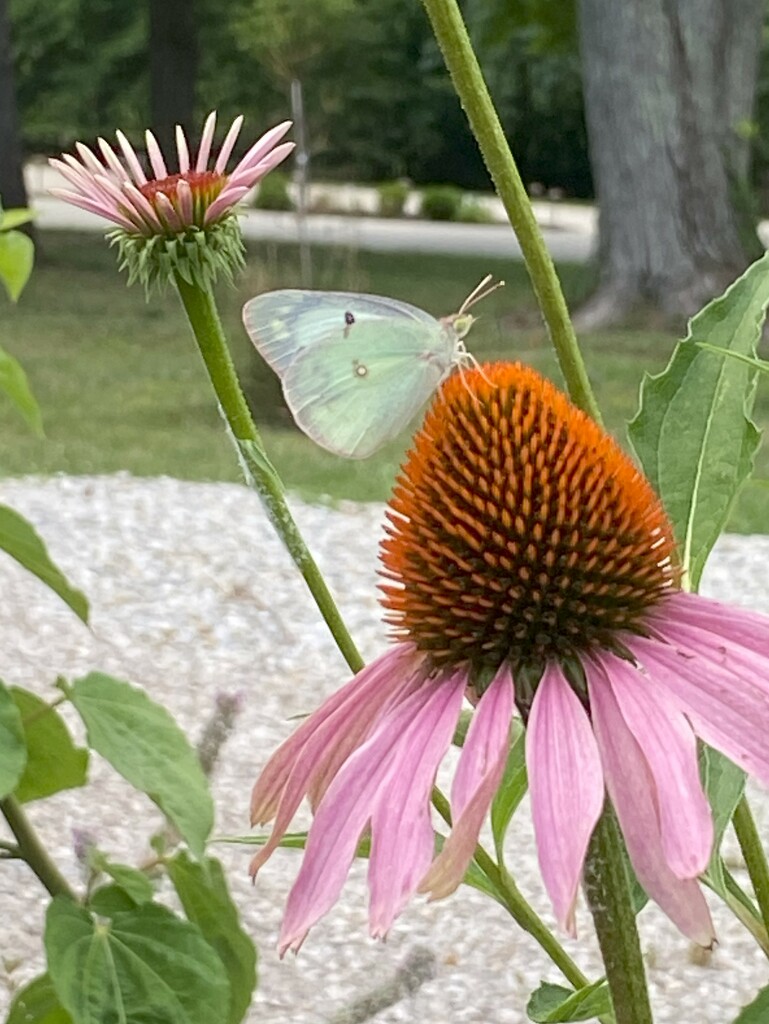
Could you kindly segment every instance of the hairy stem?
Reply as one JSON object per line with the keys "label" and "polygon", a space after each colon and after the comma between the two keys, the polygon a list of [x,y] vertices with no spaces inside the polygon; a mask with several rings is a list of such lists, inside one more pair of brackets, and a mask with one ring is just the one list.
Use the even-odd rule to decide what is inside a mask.
{"label": "hairy stem", "polygon": [[220,406],[236,445],[243,470],[249,483],[259,494],[272,524],[286,547],[305,581],[342,654],[353,672],[362,668],[363,662],[344,623],[322,575],[303,539],[288,507],[282,482],[267,456],[239,383],[211,292],[189,283],[177,275],[175,282]]}
{"label": "hairy stem", "polygon": [[645,974],[619,828],[611,805],[607,802],[590,841],[584,871],[584,888],[593,918],[610,990],[617,1024],[653,1024]]}
{"label": "hairy stem", "polygon": [[600,412],[590,384],[557,274],[534,215],[533,210],[503,131],[471,43],[456,0],[422,0],[456,90],[495,186],[516,235],[570,395],[575,403],[600,424]]}
{"label": "hairy stem", "polygon": [[17,799],[11,795],[0,801],[0,808],[17,842],[17,855],[27,863],[51,896],[64,895],[73,900],[78,898],[49,855]]}
{"label": "hairy stem", "polygon": [[744,795],[736,806],[732,821],[746,865],[757,903],[765,928],[769,933],[769,868],[766,857],[756,825],[746,797]]}

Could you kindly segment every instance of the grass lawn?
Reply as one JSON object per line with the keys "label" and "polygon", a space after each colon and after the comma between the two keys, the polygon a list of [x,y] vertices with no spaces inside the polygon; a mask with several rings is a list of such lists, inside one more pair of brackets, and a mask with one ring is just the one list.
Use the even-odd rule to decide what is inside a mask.
{"label": "grass lawn", "polygon": [[[44,413],[46,440],[35,439],[6,401],[0,402],[0,474],[52,473],[95,474],[126,470],[138,475],[165,474],[192,480],[236,480],[239,473],[181,309],[173,292],[146,302],[140,286],[128,289],[115,267],[115,255],[98,234],[50,233],[41,237],[37,266],[17,308],[0,296],[0,344],[22,362]],[[378,292],[408,300],[438,315],[453,312],[482,276],[490,272],[508,282],[477,309],[480,318],[468,341],[478,359],[519,358],[561,382],[522,266],[519,262],[417,254],[380,254],[316,250],[316,287]],[[274,376],[258,359],[240,324],[240,309],[245,299],[267,288],[298,285],[298,262],[295,248],[265,244],[250,253],[249,265],[236,289],[220,287],[218,299],[235,358],[271,457],[289,487],[309,498],[384,500],[408,439],[394,443],[365,463],[344,460],[323,452],[292,428]],[[586,335],[583,339],[588,368],[610,429],[624,442],[624,424],[635,411],[642,370],[657,372],[665,365],[676,339],[670,332],[640,328]],[[768,491],[756,483],[742,492],[730,528],[746,532],[769,531]],[[566,264],[560,268],[568,300],[578,302],[590,285],[588,268]],[[769,424],[769,391],[761,388],[755,416],[761,427]],[[769,452],[761,451],[759,476],[769,476]]]}

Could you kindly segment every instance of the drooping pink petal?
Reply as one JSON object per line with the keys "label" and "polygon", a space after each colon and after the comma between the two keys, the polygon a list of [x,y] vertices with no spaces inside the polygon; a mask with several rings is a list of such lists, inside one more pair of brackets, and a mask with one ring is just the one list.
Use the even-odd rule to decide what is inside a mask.
{"label": "drooping pink petal", "polygon": [[215,172],[221,174],[225,172],[227,163],[240,131],[244,120],[243,115],[239,115],[233,122],[222,145],[214,167]]}
{"label": "drooping pink petal", "polygon": [[265,824],[275,817],[282,792],[295,765],[300,759],[305,745],[317,730],[333,715],[340,723],[335,742],[340,765],[346,759],[360,740],[349,731],[353,721],[370,728],[383,706],[397,689],[417,671],[421,660],[411,644],[400,644],[390,648],[324,701],[278,748],[262,770],[254,786],[251,801],[251,824]]}
{"label": "drooping pink petal", "polygon": [[650,617],[664,625],[670,622],[680,622],[705,629],[741,645],[769,659],[769,617],[746,609],[733,607],[699,595],[680,591],[672,594],[651,613]]}
{"label": "drooping pink petal", "polygon": [[526,758],[534,828],[541,873],[560,925],[572,936],[576,933],[574,912],[577,892],[588,844],[604,803],[604,780],[597,746],[586,711],[557,664],[548,663],[534,697],[526,733]]}
{"label": "drooping pink petal", "polygon": [[462,669],[450,676],[443,676],[437,685],[442,705],[433,710],[431,719],[415,730],[411,741],[403,742],[401,750],[393,759],[389,775],[379,790],[371,819],[372,842],[368,873],[370,896],[369,922],[371,937],[384,938],[396,918],[416,891],[432,860],[435,842],[430,813],[430,797],[437,770],[451,742],[460,712],[467,681],[467,669]]}
{"label": "drooping pink petal", "polygon": [[434,862],[420,883],[419,892],[429,892],[432,899],[446,897],[459,886],[473,857],[482,825],[503,775],[509,747],[510,727],[514,704],[513,680],[506,662],[501,668],[479,702],[466,737],[453,785],[451,802],[453,822],[451,832]]}
{"label": "drooping pink petal", "polygon": [[713,842],[712,813],[701,785],[695,735],[688,721],[671,698],[657,688],[650,689],[646,675],[626,660],[605,652],[597,658],[605,673],[625,722],[639,746],[655,783],[661,843],[669,868],[680,878],[695,878],[704,871],[709,861]]}
{"label": "drooping pink petal", "polygon": [[383,707],[410,687],[411,675],[392,669],[385,655],[356,676],[352,682],[359,682],[359,687],[342,701],[336,701],[340,694],[333,695],[296,731],[304,733],[301,746],[293,745],[293,758],[286,760],[284,748],[289,747],[295,737],[291,737],[273,756],[254,788],[252,809],[260,796],[258,789],[265,776],[269,787],[262,790],[263,795],[273,800],[280,786],[273,829],[268,840],[253,857],[249,868],[253,878],[279,844],[303,799],[313,789],[328,786],[352,751],[363,742],[380,715]]}
{"label": "drooping pink petal", "polygon": [[662,847],[655,798],[655,783],[641,749],[625,722],[604,669],[598,662],[587,662],[585,666],[594,728],[609,794],[615,809],[631,861],[639,880],[647,893],[686,936],[705,947],[712,945],[714,932],[708,908],[698,884],[695,880],[678,878],[669,867]]}
{"label": "drooping pink petal", "polygon": [[626,646],[648,672],[651,685],[657,684],[673,696],[689,718],[697,734],[748,772],[756,776],[769,787],[769,706],[764,689],[701,656],[697,652],[679,645],[674,646],[641,637],[626,639]]}
{"label": "drooping pink petal", "polygon": [[169,176],[162,154],[160,147],[151,131],[147,130],[145,133],[145,142],[148,157],[156,179],[161,180]]}
{"label": "drooping pink petal", "polygon": [[716,665],[720,669],[724,669],[764,690],[769,700],[769,659],[749,648],[722,635],[715,634],[709,629],[671,620],[657,626],[655,631],[659,637],[669,644],[686,648],[697,652],[697,655]]}
{"label": "drooping pink petal", "polygon": [[[456,704],[454,690],[440,677],[432,677],[389,713],[366,742],[349,757],[332,783],[321,803],[310,831],[299,875],[289,895],[279,943],[281,957],[289,949],[298,950],[311,926],[329,910],[338,897],[354,857],[360,837],[380,801],[389,799],[389,791],[385,785],[407,751],[415,746],[428,746],[435,751],[443,734],[448,731],[450,736],[456,724],[449,721]],[[386,912],[386,907],[377,908],[377,915]],[[402,869],[397,881],[402,882]]]}
{"label": "drooping pink petal", "polygon": [[205,122],[197,157],[195,169],[198,172],[206,171],[216,124],[216,112],[212,111],[208,116]]}

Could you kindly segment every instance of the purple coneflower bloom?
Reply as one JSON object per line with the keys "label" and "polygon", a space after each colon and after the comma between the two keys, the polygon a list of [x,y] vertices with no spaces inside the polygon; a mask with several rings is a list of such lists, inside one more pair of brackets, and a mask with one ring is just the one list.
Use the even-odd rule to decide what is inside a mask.
{"label": "purple coneflower bloom", "polygon": [[264,134],[248,151],[229,174],[226,167],[243,123],[243,116],[237,117],[229,129],[213,167],[209,166],[217,115],[213,111],[207,118],[196,158],[192,161],[184,131],[178,125],[176,131],[178,171],[169,172],[157,141],[149,130],[145,133],[146,149],[152,172],[147,175],[133,147],[121,131],[116,132],[121,156],[102,138],[97,139],[100,157],[82,143],[75,144],[79,160],[68,154],[50,161],[75,190],[54,188],[51,193],[76,206],[106,218],[127,232],[148,237],[159,234],[173,235],[192,227],[202,229],[223,219],[249,190],[292,151],[294,143],[277,144],[290,128],[291,122],[283,122]]}
{"label": "purple coneflower bloom", "polygon": [[[645,890],[686,935],[707,947],[713,940],[712,921],[697,879],[708,863],[713,841],[711,813],[699,779],[697,736],[769,785],[769,619],[680,591],[672,529],[649,483],[608,435],[541,376],[519,364],[496,364],[449,378],[432,405],[402,471],[388,510],[388,535],[382,546],[384,603],[398,642],[321,705],[273,755],[257,781],[252,798],[252,822],[275,821],[272,834],[251,865],[255,874],[277,845],[306,794],[315,812],[298,877],[291,891],[279,942],[281,953],[299,948],[310,928],[336,902],[363,833],[370,831],[370,930],[382,937],[415,891],[445,897],[461,883],[504,769],[515,707],[527,724],[526,751],[533,818],[542,875],[559,923],[573,935],[575,902],[589,839],[609,793],[634,867]],[[437,770],[448,749],[466,694],[476,706],[451,789],[453,828],[436,856],[429,798]]]}

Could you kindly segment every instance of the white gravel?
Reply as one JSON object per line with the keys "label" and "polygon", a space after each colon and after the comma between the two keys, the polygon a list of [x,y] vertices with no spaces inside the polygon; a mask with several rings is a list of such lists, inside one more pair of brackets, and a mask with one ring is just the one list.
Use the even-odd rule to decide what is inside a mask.
{"label": "white gravel", "polygon": [[[223,751],[214,782],[220,833],[246,833],[249,791],[258,768],[291,727],[290,717],[308,711],[347,677],[346,669],[298,576],[267,523],[255,496],[238,485],[185,483],[170,479],[118,477],[5,480],[0,485],[0,500],[18,509],[38,527],[56,561],[91,600],[92,626],[88,631],[49,591],[7,558],[0,559],[3,637],[0,678],[46,695],[58,673],[71,678],[97,668],[138,684],[169,708],[192,739],[198,735],[217,693],[239,691],[245,706]],[[370,1019],[378,1024],[520,1024],[530,991],[544,978],[560,982],[559,972],[494,903],[466,887],[448,900],[429,905],[416,900],[397,922],[386,945],[366,936],[365,866],[357,864],[339,905],[314,929],[299,956],[280,962],[274,950],[282,903],[299,863],[296,851],[278,851],[252,888],[247,877],[248,852],[232,847],[219,848],[246,925],[260,951],[260,983],[248,1021],[281,1024],[330,1021],[345,1007],[388,980],[415,947],[427,947],[437,958],[437,976],[411,995]],[[766,960],[743,929],[712,900],[720,944],[711,956],[699,956],[652,906],[643,911],[640,922],[658,1024],[726,1024],[769,978]],[[72,883],[80,883],[71,830],[86,829],[113,858],[134,863],[147,854],[146,839],[160,824],[155,808],[95,757],[87,790],[64,793],[30,808],[30,815]],[[381,506],[314,507],[294,501],[295,513],[365,657],[373,656],[385,646],[376,595],[376,552],[382,514]],[[40,971],[40,928],[46,901],[37,881],[21,864],[0,864],[2,922],[0,1012],[13,989]],[[724,537],[711,560],[704,592],[768,612],[769,537]],[[522,889],[548,921],[552,920],[536,866],[528,810],[523,806],[509,831],[509,862]],[[581,909],[581,938],[564,944],[589,975],[601,974],[585,909]],[[765,836],[769,831],[766,795],[756,792],[754,803]],[[739,861],[733,841],[730,856]]]}

